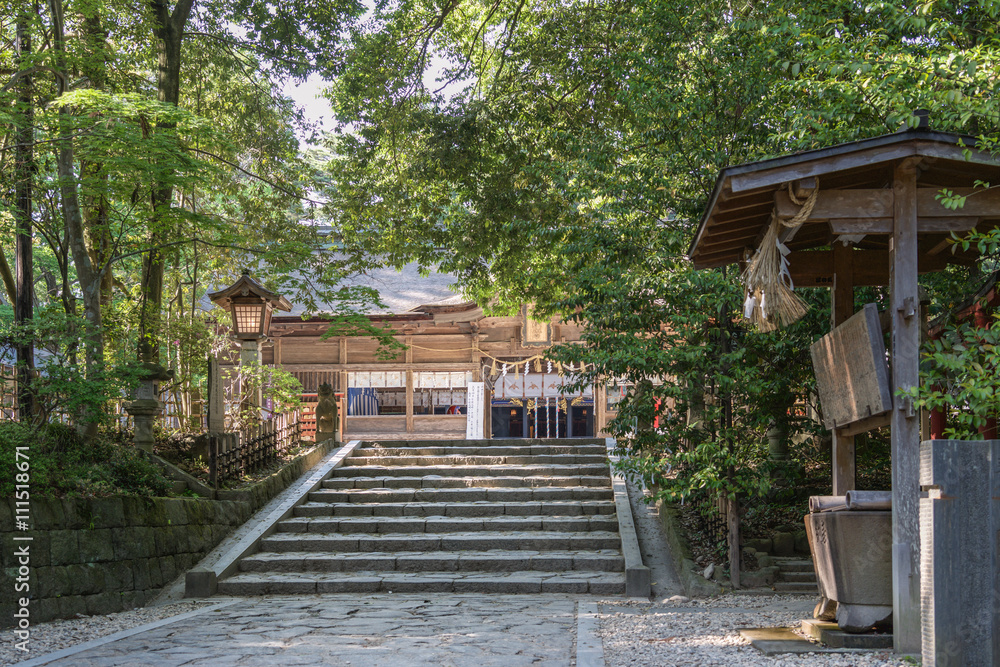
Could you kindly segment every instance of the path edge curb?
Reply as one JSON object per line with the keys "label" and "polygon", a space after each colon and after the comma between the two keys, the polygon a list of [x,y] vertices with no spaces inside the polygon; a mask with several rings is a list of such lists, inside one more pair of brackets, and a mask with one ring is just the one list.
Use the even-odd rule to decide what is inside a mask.
{"label": "path edge curb", "polygon": [[651,574],[649,568],[643,564],[642,554],[637,535],[629,497],[625,479],[616,468],[619,457],[613,453],[616,443],[615,438],[605,438],[610,465],[612,484],[621,540],[621,549],[625,564],[626,586],[626,597],[649,599],[651,592]]}
{"label": "path edge curb", "polygon": [[292,516],[296,507],[306,501],[310,493],[319,489],[332,470],[343,465],[344,460],[364,441],[352,440],[330,454],[311,472],[284,491],[287,497],[280,505],[265,516],[260,516],[266,509],[261,509],[249,521],[258,523],[251,531],[232,545],[222,544],[207,555],[203,561],[219,554],[218,560],[210,567],[198,566],[188,571],[185,577],[184,598],[204,598],[215,594],[219,581],[237,571],[240,559],[257,552],[262,540],[274,533],[279,522]]}

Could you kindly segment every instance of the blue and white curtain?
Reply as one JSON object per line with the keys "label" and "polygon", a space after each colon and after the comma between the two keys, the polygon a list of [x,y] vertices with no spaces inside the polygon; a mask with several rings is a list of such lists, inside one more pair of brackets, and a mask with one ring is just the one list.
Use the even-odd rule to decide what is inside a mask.
{"label": "blue and white curtain", "polygon": [[347,388],[347,416],[375,416],[379,414],[379,399],[376,389],[372,388]]}

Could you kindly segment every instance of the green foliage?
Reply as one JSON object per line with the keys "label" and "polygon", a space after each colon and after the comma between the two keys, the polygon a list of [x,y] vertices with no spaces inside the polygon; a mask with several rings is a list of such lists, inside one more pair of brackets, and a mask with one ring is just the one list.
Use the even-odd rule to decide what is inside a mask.
{"label": "green foliage", "polygon": [[255,425],[260,421],[260,408],[257,404],[257,397],[261,396],[263,401],[271,400],[273,412],[281,413],[296,409],[301,406],[302,385],[292,374],[277,367],[263,365],[258,362],[246,362],[228,370],[229,375],[228,386],[232,387],[234,394],[229,402],[235,406],[242,406],[227,415],[227,419],[232,429],[237,430]]}
{"label": "green foliage", "polygon": [[33,497],[131,495],[149,497],[168,495],[172,484],[157,466],[130,445],[124,443],[124,436],[108,431],[103,432],[96,438],[85,443],[72,428],[59,424],[46,424],[41,428],[14,422],[0,422],[0,469],[7,471],[0,478],[0,497],[14,498],[16,480],[13,472],[18,461],[25,461],[15,457],[16,447],[28,447],[21,452],[29,457],[30,492]]}
{"label": "green foliage", "polygon": [[55,419],[68,419],[79,425],[109,424],[115,417],[115,410],[108,405],[127,397],[139,381],[140,367],[133,361],[87,369],[79,353],[87,334],[87,322],[82,318],[70,316],[53,307],[37,311],[33,320],[20,326],[10,317],[0,318],[0,343],[7,346],[17,343],[33,345],[36,350],[36,375],[32,378],[29,388],[40,411],[32,418],[36,425]]}
{"label": "green foliage", "polygon": [[956,439],[983,439],[979,429],[986,426],[988,418],[995,418],[1000,385],[1000,328],[995,322],[992,328],[978,328],[968,323],[962,323],[946,328],[940,337],[926,341],[922,354],[920,386],[904,393],[913,399],[916,407],[927,410],[940,410],[946,414],[948,425],[944,433],[946,437]]}
{"label": "green foliage", "polygon": [[[344,129],[330,141],[331,218],[346,245],[400,264],[411,261],[455,273],[466,296],[496,312],[512,312],[527,301],[542,315],[558,315],[585,327],[584,345],[556,348],[552,360],[588,365],[579,383],[623,382],[632,387],[610,429],[633,455],[629,463],[673,498],[692,494],[762,494],[768,487],[762,433],[772,421],[790,421],[789,404],[809,390],[808,344],[825,328],[825,304],[794,330],[764,337],[735,323],[742,298],[736,274],[719,271],[694,272],[684,257],[692,229],[721,168],[787,149],[777,133],[786,126],[781,99],[773,93],[787,76],[772,65],[786,38],[768,27],[776,20],[767,4],[734,10],[731,3],[560,2],[540,0],[527,3],[470,3],[441,7],[428,2],[378,6],[369,27],[355,35],[346,73],[329,92]],[[427,82],[427,54],[447,58],[447,95],[436,95]],[[661,429],[649,427],[659,416]]]}
{"label": "green foliage", "polygon": [[784,80],[777,92],[789,102],[784,113],[789,125],[781,138],[798,147],[814,147],[893,132],[901,126],[916,127],[915,109],[929,110],[932,129],[962,132],[975,136],[996,134],[1000,117],[994,73],[1000,61],[1000,35],[996,29],[1000,4],[991,0],[980,2],[952,2],[900,1],[851,4],[835,1],[768,3],[767,10],[775,15],[765,29],[779,42],[772,56]]}

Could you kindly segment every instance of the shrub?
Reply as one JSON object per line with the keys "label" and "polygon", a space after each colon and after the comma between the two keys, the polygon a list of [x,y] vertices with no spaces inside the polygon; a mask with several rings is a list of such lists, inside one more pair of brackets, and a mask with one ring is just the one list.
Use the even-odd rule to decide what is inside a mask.
{"label": "shrub", "polygon": [[15,422],[2,422],[0,426],[0,471],[0,497],[13,497],[15,489],[16,447],[27,447],[31,495],[45,497],[129,495],[150,497],[168,495],[172,484],[155,464],[130,445],[121,441],[114,432],[103,432],[91,441],[84,442],[73,428],[59,424],[49,424],[37,427]]}

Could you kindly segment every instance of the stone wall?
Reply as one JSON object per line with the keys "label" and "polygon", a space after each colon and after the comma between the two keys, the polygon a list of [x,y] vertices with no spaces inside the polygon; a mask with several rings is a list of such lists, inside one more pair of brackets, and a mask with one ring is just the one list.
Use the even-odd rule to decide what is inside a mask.
{"label": "stone wall", "polygon": [[3,540],[0,555],[0,628],[14,623],[15,601],[26,593],[14,591],[19,566],[14,550],[29,545],[30,616],[32,623],[84,614],[104,614],[141,606],[153,598],[161,587],[197,563],[235,527],[247,520],[252,512],[246,503],[185,498],[155,498],[112,497],[108,498],[52,500],[40,499],[30,501],[32,530],[16,534],[33,538],[29,541],[13,541],[13,501],[0,501],[0,531]]}
{"label": "stone wall", "polygon": [[147,498],[121,497],[82,499],[31,499],[29,520],[32,530],[16,533],[16,537],[31,536],[31,542],[14,540],[14,500],[0,499],[0,628],[14,625],[15,602],[25,594],[15,590],[19,564],[16,550],[29,545],[29,608],[31,623],[83,615],[104,614],[142,606],[153,599],[160,589],[194,566],[237,527],[340,444],[330,440],[297,457],[266,478],[242,490],[211,490],[169,464],[161,462],[171,473],[189,481],[204,498]]}

